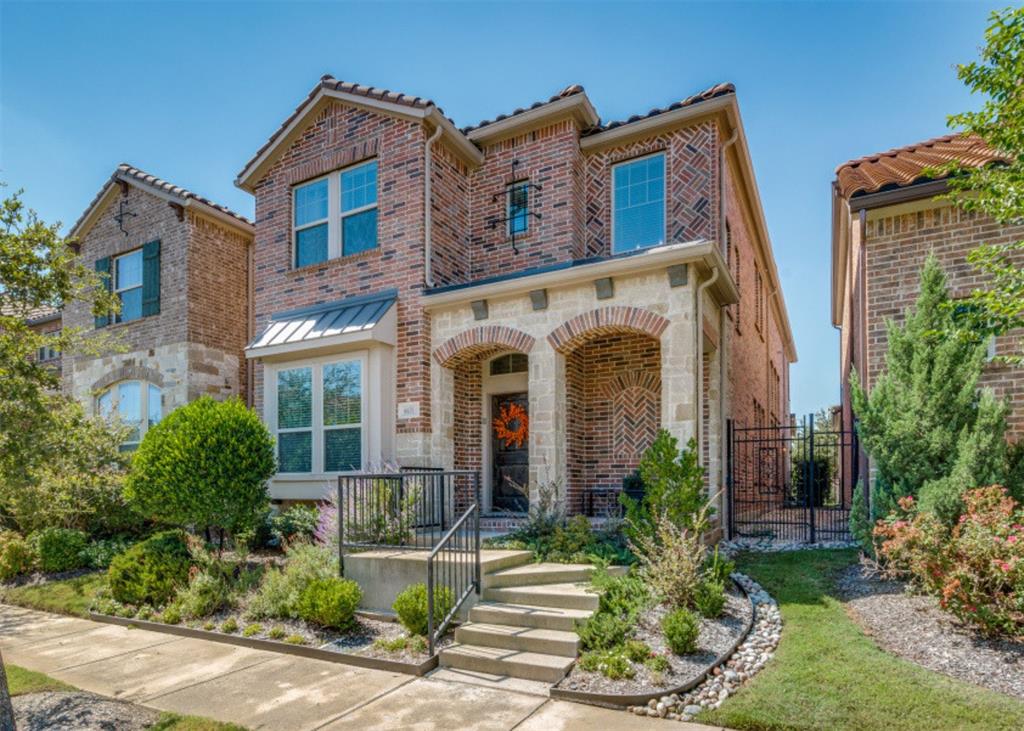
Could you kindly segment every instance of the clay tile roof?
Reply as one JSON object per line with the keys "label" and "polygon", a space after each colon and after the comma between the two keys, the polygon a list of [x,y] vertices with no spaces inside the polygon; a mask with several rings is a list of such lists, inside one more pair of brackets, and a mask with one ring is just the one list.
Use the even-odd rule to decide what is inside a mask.
{"label": "clay tile roof", "polygon": [[870,193],[894,187],[904,187],[928,178],[924,173],[925,168],[939,166],[956,161],[966,166],[979,167],[1005,159],[977,136],[958,134],[952,134],[848,161],[836,167],[836,186],[841,195],[848,198],[857,194]]}
{"label": "clay tile roof", "polygon": [[735,86],[731,83],[719,83],[703,91],[676,102],[666,107],[654,108],[642,115],[634,115],[625,120],[604,122],[594,129],[589,130],[587,134],[594,134],[636,122],[685,107],[692,106],[711,99],[730,94],[735,94]]}
{"label": "clay tile roof", "polygon": [[490,120],[483,120],[476,124],[461,128],[462,134],[467,134],[474,130],[479,129],[503,120],[563,99],[572,96],[584,93],[584,86],[577,84],[572,84],[546,100],[536,102],[525,108],[518,108],[508,114],[502,114]]}

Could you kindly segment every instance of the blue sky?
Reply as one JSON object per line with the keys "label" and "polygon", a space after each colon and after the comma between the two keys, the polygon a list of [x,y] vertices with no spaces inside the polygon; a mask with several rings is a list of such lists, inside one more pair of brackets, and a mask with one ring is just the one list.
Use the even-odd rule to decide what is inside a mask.
{"label": "blue sky", "polygon": [[73,223],[119,161],[126,161],[251,216],[253,199],[232,185],[237,172],[323,74],[432,98],[461,126],[548,97],[570,83],[582,83],[603,119],[618,119],[678,100],[722,80],[735,83],[800,358],[792,370],[792,408],[797,414],[838,402],[838,338],[829,320],[830,184],[837,163],[945,133],[945,115],[978,105],[955,78],[954,64],[975,59],[992,3],[567,3],[387,4],[297,3],[14,3],[0,0],[0,180],[26,191],[24,199],[46,219]]}

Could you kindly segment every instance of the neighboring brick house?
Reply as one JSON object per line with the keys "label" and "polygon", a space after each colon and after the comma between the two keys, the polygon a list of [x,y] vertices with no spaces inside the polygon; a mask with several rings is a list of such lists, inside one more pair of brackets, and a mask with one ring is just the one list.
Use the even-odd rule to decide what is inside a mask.
{"label": "neighboring brick house", "polygon": [[[30,328],[37,333],[59,335],[62,329],[62,322],[61,311],[54,307],[42,307],[30,313],[26,319]],[[62,369],[62,357],[60,351],[51,345],[44,345],[39,348],[34,356],[35,361],[42,363],[54,369],[59,377]]]}
{"label": "neighboring brick house", "polygon": [[[979,213],[967,212],[934,197],[948,190],[945,180],[926,178],[924,169],[957,160],[965,165],[980,166],[997,161],[999,157],[977,137],[950,135],[847,162],[837,168],[833,188],[832,281],[832,322],[841,329],[840,352],[842,387],[842,420],[847,429],[852,422],[849,379],[855,368],[863,385],[871,388],[884,366],[887,319],[901,321],[908,307],[914,303],[918,290],[920,270],[929,252],[934,252],[947,274],[953,298],[965,297],[984,280],[966,259],[968,253],[982,243],[1001,244],[1024,239],[1024,225],[1002,226]],[[1024,372],[996,361],[987,364],[981,382],[1010,402],[1009,427],[1016,437],[1024,436]],[[1009,353],[1021,339],[1018,332],[991,341],[989,355]]]}
{"label": "neighboring brick house", "polygon": [[[682,439],[697,437],[713,488],[723,486],[724,419],[766,423],[789,420],[789,366],[796,354],[733,87],[725,84],[626,122],[602,123],[581,86],[571,86],[549,100],[472,127],[457,128],[430,100],[346,83],[325,76],[240,173],[235,184],[256,196],[253,305],[257,333],[245,351],[253,363],[254,400],[278,441],[280,470],[270,488],[276,500],[320,498],[336,473],[380,464],[481,470],[485,511],[521,511],[529,501],[514,485],[558,484],[572,512],[597,511],[619,491],[660,426]],[[519,435],[527,414],[526,440],[496,438],[497,421]]]}
{"label": "neighboring brick house", "polygon": [[123,163],[117,168],[69,232],[80,244],[80,256],[106,276],[107,284],[121,299],[121,312],[115,316],[96,317],[82,301],[69,304],[63,312],[64,327],[97,328],[110,335],[113,347],[99,356],[77,355],[63,358],[64,390],[100,413],[118,413],[122,420],[135,426],[126,446],[136,445],[148,427],[171,410],[205,394],[218,398],[247,395],[247,372],[243,350],[250,332],[250,259],[253,226],[246,218],[195,194]]}

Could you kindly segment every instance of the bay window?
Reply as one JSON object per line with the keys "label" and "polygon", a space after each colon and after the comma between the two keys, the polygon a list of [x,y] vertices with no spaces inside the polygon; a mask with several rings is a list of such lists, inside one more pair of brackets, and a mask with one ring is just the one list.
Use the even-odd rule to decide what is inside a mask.
{"label": "bay window", "polygon": [[296,268],[318,263],[334,258],[351,255],[376,248],[378,244],[377,231],[377,161],[371,161],[331,173],[318,179],[293,188],[293,229],[294,263]]}

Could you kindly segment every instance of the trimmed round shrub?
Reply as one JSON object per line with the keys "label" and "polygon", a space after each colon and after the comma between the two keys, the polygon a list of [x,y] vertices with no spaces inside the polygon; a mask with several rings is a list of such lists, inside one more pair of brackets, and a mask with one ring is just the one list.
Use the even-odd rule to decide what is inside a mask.
{"label": "trimmed round shrub", "polygon": [[715,581],[705,580],[698,586],[694,596],[694,605],[703,617],[714,618],[721,616],[726,603],[726,598],[724,585]]}
{"label": "trimmed round shrub", "polygon": [[176,530],[158,533],[130,548],[113,559],[108,570],[108,582],[112,596],[118,601],[125,604],[148,604],[159,607],[171,600],[179,589],[188,583],[191,562],[186,533]]}
{"label": "trimmed round shrub", "polygon": [[19,534],[13,531],[0,531],[0,581],[5,581],[21,574],[30,572],[34,567],[36,557],[32,545]]}
{"label": "trimmed round shrub", "polygon": [[40,570],[47,573],[73,570],[88,565],[88,558],[84,552],[88,544],[88,539],[85,533],[77,530],[53,527],[34,532],[30,538],[36,553]]}
{"label": "trimmed round shrub", "polygon": [[691,610],[681,608],[672,611],[663,618],[661,624],[667,643],[672,651],[679,656],[697,651],[697,639],[699,635],[700,627],[699,618]]}
{"label": "trimmed round shrub", "polygon": [[255,412],[249,409],[237,398],[219,402],[206,396],[173,411],[147,432],[133,458],[132,469],[125,486],[125,495],[144,515],[164,524],[222,529],[233,535],[252,532],[270,504],[266,484],[275,471],[274,442],[268,430]]}
{"label": "trimmed round shrub", "polygon": [[336,577],[317,579],[306,586],[299,598],[297,609],[298,614],[301,619],[323,627],[338,629],[346,628],[352,623],[355,611],[362,597],[362,592],[356,582]]}
{"label": "trimmed round shrub", "polygon": [[[410,634],[425,636],[428,631],[427,588],[423,582],[409,586],[398,595],[392,607],[397,614],[400,622]],[[440,623],[452,608],[454,604],[452,592],[445,586],[436,587],[435,595],[434,618],[435,626]]]}

